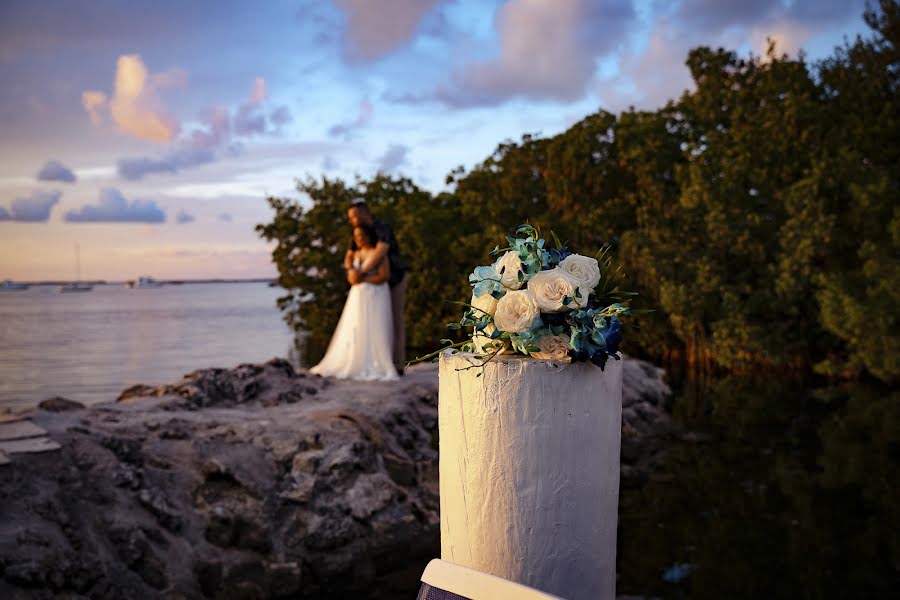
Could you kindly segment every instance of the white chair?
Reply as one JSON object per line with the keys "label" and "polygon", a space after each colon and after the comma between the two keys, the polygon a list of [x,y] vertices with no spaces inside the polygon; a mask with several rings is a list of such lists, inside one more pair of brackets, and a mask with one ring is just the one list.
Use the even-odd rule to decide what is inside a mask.
{"label": "white chair", "polygon": [[428,564],[421,578],[422,584],[416,600],[563,600],[563,599],[508,580],[438,559],[433,559]]}

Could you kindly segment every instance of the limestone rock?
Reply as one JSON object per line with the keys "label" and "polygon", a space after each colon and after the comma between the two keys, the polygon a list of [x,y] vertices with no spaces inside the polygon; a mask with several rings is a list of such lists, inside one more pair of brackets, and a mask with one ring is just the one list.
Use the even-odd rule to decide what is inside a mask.
{"label": "limestone rock", "polygon": [[41,409],[50,412],[61,412],[86,408],[82,403],[58,396],[44,399],[38,406]]}
{"label": "limestone rock", "polygon": [[[295,371],[287,362],[276,359],[264,364],[194,371],[172,385],[129,387],[117,402],[81,409],[55,400],[33,413],[31,419],[59,449],[54,452],[19,454],[0,470],[0,500],[4,522],[15,526],[0,528],[0,598],[90,597],[95,598],[325,598],[344,597],[373,598],[414,597],[423,568],[440,553],[437,444],[437,369],[431,365],[412,367],[400,381],[392,383],[333,381]],[[647,411],[661,407],[659,379],[652,369],[640,367],[632,384],[641,388],[634,393],[651,408],[635,409],[635,445],[653,430],[644,424]]]}

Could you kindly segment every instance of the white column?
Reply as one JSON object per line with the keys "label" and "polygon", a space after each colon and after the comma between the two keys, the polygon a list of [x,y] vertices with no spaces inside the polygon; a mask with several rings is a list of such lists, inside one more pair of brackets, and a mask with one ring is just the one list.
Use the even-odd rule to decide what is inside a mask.
{"label": "white column", "polygon": [[609,360],[604,371],[590,364],[568,364],[517,357],[499,357],[482,368],[463,369],[471,364],[465,354],[443,354],[440,363],[439,407],[441,558],[572,600],[615,599],[615,568],[621,423],[622,374],[621,361]]}

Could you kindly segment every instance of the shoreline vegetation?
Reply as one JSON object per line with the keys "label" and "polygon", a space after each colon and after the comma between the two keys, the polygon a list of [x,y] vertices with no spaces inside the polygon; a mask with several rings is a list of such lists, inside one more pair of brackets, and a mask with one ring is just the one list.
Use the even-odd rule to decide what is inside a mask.
{"label": "shoreline vegetation", "polygon": [[447,174],[447,191],[432,194],[407,177],[381,173],[352,181],[309,176],[296,185],[304,200],[269,197],[275,219],[256,227],[262,238],[275,243],[273,256],[285,294],[277,301],[288,324],[298,331],[312,331],[307,341],[312,361],[323,353],[347,290],[340,262],[347,243],[346,209],[354,199],[363,199],[380,218],[392,224],[411,269],[406,318],[410,349],[438,348],[441,338],[463,341],[460,332],[447,332],[443,324],[457,320],[456,306],[446,301],[470,296],[466,279],[473,257],[486,257],[511,222],[554,230],[569,247],[608,247],[625,274],[621,287],[639,293],[631,307],[654,309],[627,331],[625,352],[698,375],[759,371],[792,377],[879,381],[889,387],[900,381],[900,322],[895,315],[900,296],[898,195],[900,191],[900,84],[897,67],[900,2],[883,0],[865,10],[868,32],[835,48],[831,55],[815,63],[778,53],[773,44],[764,56],[744,57],[723,48],[696,47],[686,58],[695,87],[656,111],[594,112],[554,137],[530,134],[500,143],[492,154],[471,168],[460,167]]}

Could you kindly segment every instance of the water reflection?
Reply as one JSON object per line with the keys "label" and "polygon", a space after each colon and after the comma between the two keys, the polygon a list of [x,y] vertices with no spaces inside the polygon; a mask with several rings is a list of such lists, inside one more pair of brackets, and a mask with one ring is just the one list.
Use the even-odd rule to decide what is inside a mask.
{"label": "water reflection", "polygon": [[815,391],[773,380],[757,380],[734,376],[700,387],[687,387],[673,402],[674,415],[687,429],[711,435],[704,443],[673,442],[660,468],[640,488],[623,487],[620,499],[619,555],[619,594],[643,594],[669,598],[808,598],[889,597],[900,588],[900,392],[852,385]]}

